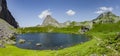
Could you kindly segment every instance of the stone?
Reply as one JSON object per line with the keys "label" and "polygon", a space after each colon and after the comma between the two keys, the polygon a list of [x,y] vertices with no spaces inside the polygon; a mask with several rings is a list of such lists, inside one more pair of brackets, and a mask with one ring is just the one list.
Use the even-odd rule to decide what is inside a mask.
{"label": "stone", "polygon": [[25,40],[23,39],[19,39],[18,43],[19,42],[21,44],[25,43]]}
{"label": "stone", "polygon": [[89,56],[99,56],[96,54],[92,54]]}
{"label": "stone", "polygon": [[5,48],[4,44],[1,44],[0,42],[0,48]]}
{"label": "stone", "polygon": [[7,44],[15,45],[17,43],[14,41],[11,40],[7,41]]}
{"label": "stone", "polygon": [[41,46],[43,44],[39,43],[36,43],[36,46]]}

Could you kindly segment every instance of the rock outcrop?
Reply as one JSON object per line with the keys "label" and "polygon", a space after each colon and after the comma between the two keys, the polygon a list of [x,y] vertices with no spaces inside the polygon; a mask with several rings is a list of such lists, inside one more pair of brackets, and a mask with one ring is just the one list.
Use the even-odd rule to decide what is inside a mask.
{"label": "rock outcrop", "polygon": [[83,34],[93,28],[93,22],[89,21],[84,22],[81,26],[81,28],[80,33]]}
{"label": "rock outcrop", "polygon": [[13,17],[8,9],[6,0],[0,0],[0,47],[5,47],[4,44],[8,43],[6,44],[11,44],[15,41],[11,40],[11,39],[13,36],[15,32],[15,28],[19,27],[18,26],[18,24],[15,20],[14,17]]}
{"label": "rock outcrop", "polygon": [[60,25],[58,21],[57,21],[49,15],[47,15],[42,24],[42,26],[50,26],[59,27]]}
{"label": "rock outcrop", "polygon": [[119,21],[120,21],[120,17],[118,16],[117,16],[111,12],[105,12],[103,13],[97,17],[97,18],[93,20],[93,23],[115,23]]}
{"label": "rock outcrop", "polygon": [[18,26],[18,24],[14,18],[11,14],[9,10],[8,9],[6,0],[0,0],[0,18],[4,20],[14,27],[17,28]]}
{"label": "rock outcrop", "polygon": [[4,47],[4,45],[5,43],[10,44],[14,41],[10,40],[12,36],[13,36],[15,31],[13,26],[12,26],[2,19],[0,17],[0,47]]}

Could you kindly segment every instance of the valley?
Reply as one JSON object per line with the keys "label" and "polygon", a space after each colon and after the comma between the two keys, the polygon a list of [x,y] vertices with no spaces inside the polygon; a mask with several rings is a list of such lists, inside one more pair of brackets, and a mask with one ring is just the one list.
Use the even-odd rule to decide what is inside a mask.
{"label": "valley", "polygon": [[[101,9],[105,11],[93,19],[88,21],[66,21],[62,23],[56,20],[58,18],[54,18],[58,16],[55,16],[55,17],[51,15],[52,13],[47,10],[41,14],[44,14],[43,15],[38,17],[44,18],[43,23],[38,25],[27,27],[20,27],[19,24],[13,16],[12,15],[7,6],[7,0],[0,0],[0,56],[120,56],[120,16],[118,16],[112,12],[112,8],[108,8],[108,10],[104,7]],[[68,10],[70,11],[66,12],[72,19],[72,17],[75,13],[73,10]],[[19,23],[24,22],[25,22],[22,18],[18,19],[17,19],[18,21],[22,19],[23,20]],[[26,22],[26,25],[30,23],[29,22]],[[35,21],[31,21],[31,25],[33,22]],[[47,14],[45,14],[43,13],[47,12]],[[43,16],[46,15],[46,17]],[[75,19],[74,16],[73,18]],[[68,14],[69,12],[70,14]],[[14,16],[16,16],[15,14]],[[81,16],[80,14],[79,16]],[[28,19],[26,20],[28,21]]]}

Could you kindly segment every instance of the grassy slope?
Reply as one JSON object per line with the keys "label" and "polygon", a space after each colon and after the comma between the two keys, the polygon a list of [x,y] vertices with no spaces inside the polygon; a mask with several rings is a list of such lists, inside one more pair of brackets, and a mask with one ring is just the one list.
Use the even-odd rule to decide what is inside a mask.
{"label": "grassy slope", "polygon": [[[102,51],[107,53],[107,55],[112,56],[119,56],[120,54],[120,47],[119,49],[120,45],[120,44],[116,44],[116,43],[120,43],[119,39],[120,41],[120,38],[116,39],[116,36],[117,38],[119,31],[120,33],[120,22],[116,23],[112,24],[114,23],[103,24],[95,24],[93,28],[93,30],[92,28],[89,32],[85,33],[88,34],[92,35],[94,39],[98,40],[98,41],[97,45],[98,43],[101,48],[105,48],[106,49]],[[109,48],[106,47],[111,47]],[[119,35],[119,37],[120,37],[120,36]],[[108,49],[108,50],[107,51],[107,49]],[[117,54],[116,55],[116,53],[117,53]]]}
{"label": "grassy slope", "polygon": [[[85,34],[92,35],[93,37],[93,39],[85,43],[76,45],[77,46],[74,46],[60,50],[41,50],[37,51],[33,50],[27,50],[18,48],[14,46],[8,45],[7,48],[0,48],[0,56],[90,56],[92,54],[96,54],[100,56],[100,55],[105,54],[109,56],[115,56],[116,54],[116,52],[115,52],[109,48],[104,47],[107,45],[103,44],[101,46],[101,41],[99,41],[100,38],[103,42],[104,44],[104,40],[109,37],[114,37],[114,34],[115,36],[117,32],[120,32],[120,23],[116,23],[114,24],[97,24],[93,26],[95,27]],[[65,31],[66,30],[62,30],[64,31],[68,33],[70,33],[66,31],[68,30]],[[77,32],[75,31],[73,31],[73,32]],[[72,33],[72,29],[71,31]]]}
{"label": "grassy slope", "polygon": [[43,32],[52,32],[65,33],[79,33],[80,26],[69,27],[65,28],[67,27],[62,28],[58,28],[49,26],[47,27],[32,27],[24,28],[20,28],[19,27],[18,32],[23,33],[30,33]]}

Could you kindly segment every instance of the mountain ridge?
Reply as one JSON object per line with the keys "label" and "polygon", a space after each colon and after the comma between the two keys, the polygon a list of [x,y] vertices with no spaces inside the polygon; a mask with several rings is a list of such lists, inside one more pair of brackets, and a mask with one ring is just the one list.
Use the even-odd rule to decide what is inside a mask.
{"label": "mountain ridge", "polygon": [[13,16],[12,15],[7,6],[7,1],[5,0],[0,0],[0,18],[4,20],[10,24],[12,26],[16,28],[19,27],[19,26],[17,22]]}
{"label": "mountain ridge", "polygon": [[116,16],[116,15],[109,11],[110,12],[105,12],[101,14],[95,19],[91,20],[95,23],[115,23],[119,21],[120,21],[120,16]]}
{"label": "mountain ridge", "polygon": [[[117,22],[120,21],[120,16],[117,16],[111,12],[109,11],[109,12],[105,12],[101,14],[97,17],[96,18],[90,21],[89,21],[88,22],[86,21],[83,23],[83,22],[75,22],[75,21],[72,22],[72,21],[69,21],[68,22],[67,21],[63,23],[60,23],[56,20],[54,18],[51,17],[51,15],[46,16],[46,18],[44,20],[42,24],[42,26],[67,27],[67,26],[70,26],[72,24],[72,26],[84,26],[85,25],[89,26],[89,25],[93,25],[91,24],[92,21],[93,23],[116,23]],[[88,25],[87,24],[88,24]]]}
{"label": "mountain ridge", "polygon": [[12,40],[9,38],[12,38],[13,37],[15,32],[15,28],[18,28],[19,27],[18,24],[15,19],[12,15],[10,11],[8,9],[6,0],[0,0],[0,47],[5,47],[4,44],[8,43],[6,44],[10,44]]}

